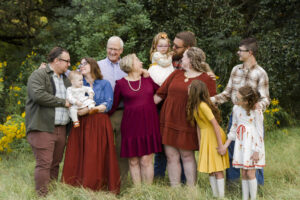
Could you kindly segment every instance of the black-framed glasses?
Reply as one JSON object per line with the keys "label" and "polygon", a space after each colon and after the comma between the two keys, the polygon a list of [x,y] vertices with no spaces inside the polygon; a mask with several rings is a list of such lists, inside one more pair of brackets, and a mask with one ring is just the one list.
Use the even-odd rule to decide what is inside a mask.
{"label": "black-framed glasses", "polygon": [[80,68],[88,64],[89,63],[85,61],[81,63],[79,63],[81,64],[77,67]]}
{"label": "black-framed glasses", "polygon": [[61,58],[59,58],[59,60],[69,63],[71,63],[71,61],[70,60],[66,60]]}
{"label": "black-framed glasses", "polygon": [[245,49],[247,50],[239,49],[238,48],[238,52],[249,52],[249,50]]}
{"label": "black-framed glasses", "polygon": [[173,48],[174,46],[176,50],[177,49],[183,48],[185,47],[181,47],[177,46],[179,45],[173,44]]}

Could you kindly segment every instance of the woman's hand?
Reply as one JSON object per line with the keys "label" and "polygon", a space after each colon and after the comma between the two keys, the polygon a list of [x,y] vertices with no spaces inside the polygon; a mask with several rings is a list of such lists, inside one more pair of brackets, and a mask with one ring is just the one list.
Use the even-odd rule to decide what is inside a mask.
{"label": "woman's hand", "polygon": [[253,162],[255,165],[259,160],[259,153],[258,152],[254,152],[250,159],[254,161]]}
{"label": "woman's hand", "polygon": [[154,98],[154,102],[155,104],[159,104],[162,100],[162,98],[155,94],[153,98]]}
{"label": "woman's hand", "polygon": [[107,107],[104,105],[100,105],[95,107],[98,111],[98,112],[102,113],[105,112]]}
{"label": "woman's hand", "polygon": [[89,111],[88,107],[84,107],[86,108],[79,109],[77,113],[80,117],[81,116],[85,115],[89,113]]}

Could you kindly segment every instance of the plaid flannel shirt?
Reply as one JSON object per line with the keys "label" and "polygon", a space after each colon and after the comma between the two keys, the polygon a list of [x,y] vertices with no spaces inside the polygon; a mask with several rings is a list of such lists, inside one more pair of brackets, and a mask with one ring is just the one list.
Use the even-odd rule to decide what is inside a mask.
{"label": "plaid flannel shirt", "polygon": [[[64,107],[55,107],[55,125],[64,125],[68,124],[69,120],[70,120],[69,117],[68,109]],[[64,84],[63,79],[62,77],[58,77],[56,73],[53,73],[53,80],[55,84],[56,92],[55,96],[59,98],[66,99],[66,89]]]}
{"label": "plaid flannel shirt", "polygon": [[226,102],[231,99],[231,100],[235,105],[237,101],[236,96],[238,89],[246,85],[248,85],[259,92],[260,94],[260,98],[259,103],[263,110],[267,108],[270,103],[269,92],[269,81],[268,76],[264,69],[258,65],[254,65],[249,69],[244,68],[243,64],[242,64],[235,66],[232,70],[228,83],[224,91],[221,93],[212,97],[211,98],[212,102],[219,104]]}

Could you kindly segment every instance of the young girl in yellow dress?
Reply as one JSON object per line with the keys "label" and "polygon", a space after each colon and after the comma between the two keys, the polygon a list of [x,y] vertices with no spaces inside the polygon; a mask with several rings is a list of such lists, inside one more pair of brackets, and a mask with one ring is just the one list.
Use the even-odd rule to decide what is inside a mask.
{"label": "young girl in yellow dress", "polygon": [[194,126],[196,121],[199,144],[198,172],[209,173],[209,180],[212,190],[214,197],[224,197],[224,175],[223,171],[227,168],[229,168],[229,162],[228,151],[222,156],[218,151],[218,149],[224,149],[223,145],[226,140],[226,136],[224,132],[217,122],[220,121],[220,112],[213,104],[210,100],[210,98],[207,87],[202,81],[198,80],[192,80],[189,90],[189,96],[187,106],[187,118],[190,122]]}

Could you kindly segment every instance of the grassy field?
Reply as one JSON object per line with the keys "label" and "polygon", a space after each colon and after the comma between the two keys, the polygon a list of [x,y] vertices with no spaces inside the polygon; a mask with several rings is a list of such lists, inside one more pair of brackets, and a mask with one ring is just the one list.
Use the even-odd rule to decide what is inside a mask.
{"label": "grassy field", "polygon": [[[259,188],[258,195],[258,199],[270,199],[274,200],[283,199],[300,199],[300,126],[294,128],[284,129],[266,133],[265,144],[266,142],[266,162],[267,166],[265,169],[265,186]],[[86,200],[84,199],[99,200],[106,199],[110,200],[114,199],[127,200],[135,199],[140,200],[156,200],[170,199],[174,200],[187,199],[191,200],[196,199],[213,199],[209,184],[207,174],[198,174],[197,186],[191,188],[187,187],[169,188],[167,176],[164,180],[156,180],[153,185],[143,185],[139,187],[133,187],[129,181],[121,190],[121,194],[117,196],[104,192],[94,192],[80,188],[76,188],[68,186],[59,182],[51,185],[50,194],[44,199],[75,200]],[[0,162],[0,200],[21,200],[38,199],[35,193],[33,176],[35,161],[31,152],[18,153],[14,152],[7,155],[0,155],[3,159]],[[240,183],[236,185],[231,185],[226,187],[226,199],[241,199],[241,190]]]}

